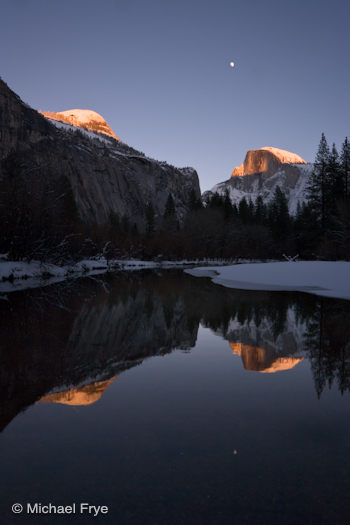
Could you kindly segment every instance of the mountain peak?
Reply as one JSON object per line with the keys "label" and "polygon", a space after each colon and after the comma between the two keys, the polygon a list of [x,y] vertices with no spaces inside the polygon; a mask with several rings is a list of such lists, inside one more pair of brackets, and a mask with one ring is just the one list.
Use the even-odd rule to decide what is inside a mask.
{"label": "mountain peak", "polygon": [[279,158],[282,163],[287,163],[306,164],[306,161],[300,156],[294,153],[281,149],[273,147],[263,147],[259,149],[261,150],[268,151],[278,158]]}
{"label": "mountain peak", "polygon": [[233,169],[232,177],[239,176],[243,176],[258,173],[275,171],[279,164],[306,164],[306,161],[296,154],[285,150],[273,147],[263,147],[256,150],[249,150],[242,165]]}
{"label": "mountain peak", "polygon": [[40,112],[48,119],[62,122],[76,127],[80,127],[87,130],[107,135],[112,137],[119,141],[120,140],[110,127],[104,118],[98,113],[92,110],[84,109],[74,109],[58,112]]}

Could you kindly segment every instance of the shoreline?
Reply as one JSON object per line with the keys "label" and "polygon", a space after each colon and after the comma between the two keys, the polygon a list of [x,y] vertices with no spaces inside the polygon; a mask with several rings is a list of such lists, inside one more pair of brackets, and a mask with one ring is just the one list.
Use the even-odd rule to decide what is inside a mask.
{"label": "shoreline", "polygon": [[154,260],[124,259],[115,259],[107,261],[104,257],[93,259],[85,259],[73,264],[68,264],[60,266],[55,264],[37,261],[26,262],[22,261],[7,261],[3,256],[0,260],[0,299],[5,299],[4,294],[35,288],[43,287],[67,280],[99,275],[110,272],[123,271],[137,271],[151,269],[160,269],[183,268],[191,266],[219,264],[223,266],[226,264],[232,264],[234,261],[225,261],[221,259],[189,260],[172,261],[170,260]]}
{"label": "shoreline", "polygon": [[271,262],[252,264],[245,264],[230,266],[216,266],[200,267],[185,270],[185,272],[195,277],[210,277],[213,283],[230,288],[245,290],[276,291],[290,291],[307,293],[332,298],[350,300],[350,262],[342,261],[301,261],[291,262]]}

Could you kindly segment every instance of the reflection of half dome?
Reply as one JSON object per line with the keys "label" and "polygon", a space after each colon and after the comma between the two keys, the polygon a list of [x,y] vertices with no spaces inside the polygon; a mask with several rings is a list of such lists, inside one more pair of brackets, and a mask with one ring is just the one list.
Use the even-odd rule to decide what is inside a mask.
{"label": "reflection of half dome", "polygon": [[252,346],[237,342],[229,342],[230,346],[234,354],[239,355],[242,360],[244,368],[251,371],[258,371],[262,373],[273,373],[294,368],[303,358],[301,357],[294,358],[290,357],[275,357],[268,355],[265,349],[257,346]]}
{"label": "reflection of half dome", "polygon": [[105,391],[115,379],[118,376],[115,376],[110,379],[105,381],[95,382],[85,386],[71,389],[66,391],[49,394],[41,398],[39,402],[50,402],[78,406],[89,405],[94,403],[99,400]]}
{"label": "reflection of half dome", "polygon": [[289,357],[286,357],[282,358],[278,358],[274,361],[270,367],[260,371],[262,373],[272,373],[280,371],[287,370],[294,368],[299,362],[303,360],[303,358],[302,357],[296,358]]}

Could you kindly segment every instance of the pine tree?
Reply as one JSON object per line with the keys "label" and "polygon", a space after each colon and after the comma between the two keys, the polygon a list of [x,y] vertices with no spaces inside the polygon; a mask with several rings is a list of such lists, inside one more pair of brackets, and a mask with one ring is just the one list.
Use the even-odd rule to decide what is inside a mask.
{"label": "pine tree", "polygon": [[253,202],[250,197],[248,205],[248,222],[253,222],[254,220],[255,211],[255,207]]}
{"label": "pine tree", "polygon": [[290,231],[290,217],[288,207],[288,203],[285,195],[282,191],[278,185],[275,190],[273,199],[269,207],[269,222],[272,233],[276,240],[281,241],[286,237],[287,237]]}
{"label": "pine tree", "polygon": [[308,200],[312,210],[316,213],[320,220],[322,231],[325,231],[327,215],[327,199],[329,196],[329,187],[327,178],[328,176],[328,169],[330,153],[326,138],[323,132],[321,138],[316,156],[313,171],[308,182],[307,193]]}
{"label": "pine tree", "polygon": [[116,244],[116,241],[120,239],[121,233],[120,223],[118,215],[114,212],[109,213],[109,236],[112,242]]}
{"label": "pine tree", "polygon": [[243,223],[246,223],[248,221],[249,217],[249,207],[247,201],[245,197],[243,197],[240,201],[238,207],[238,215],[240,219]]}
{"label": "pine tree", "polygon": [[192,188],[190,192],[189,201],[189,209],[190,211],[194,211],[202,208],[203,207],[202,202],[202,200],[197,198],[195,190]]}
{"label": "pine tree", "polygon": [[121,221],[121,229],[124,235],[126,235],[128,234],[130,229],[130,225],[128,217],[125,215],[123,215]]}
{"label": "pine tree", "polygon": [[132,228],[131,233],[133,237],[138,237],[139,233],[138,228],[136,223],[133,223],[133,224]]}
{"label": "pine tree", "polygon": [[208,207],[213,208],[221,208],[221,210],[224,206],[224,198],[220,195],[218,193],[214,193],[210,199],[208,203]]}
{"label": "pine tree", "polygon": [[175,202],[170,192],[165,206],[165,209],[162,224],[164,229],[167,231],[175,231],[178,229],[178,225],[176,213]]}
{"label": "pine tree", "polygon": [[350,181],[350,146],[347,136],[343,143],[340,158],[340,171],[343,179],[344,195],[345,199],[348,199],[350,196],[350,187],[349,189]]}
{"label": "pine tree", "polygon": [[313,212],[308,204],[304,203],[301,206],[298,201],[297,211],[294,222],[294,230],[297,250],[300,255],[309,257],[313,255],[318,243],[320,232],[320,224],[314,212]]}
{"label": "pine tree", "polygon": [[229,193],[226,189],[224,200],[224,218],[227,219],[231,218],[233,215],[233,209],[231,200],[229,196]]}
{"label": "pine tree", "polygon": [[175,205],[174,200],[171,194],[170,192],[165,206],[164,217],[165,218],[173,217],[175,214]]}
{"label": "pine tree", "polygon": [[260,194],[257,198],[255,205],[254,219],[256,223],[260,224],[264,224],[266,221],[267,215],[267,211],[265,203],[264,205],[263,199],[261,195]]}
{"label": "pine tree", "polygon": [[334,142],[329,156],[329,160],[327,168],[327,175],[326,180],[328,200],[327,205],[329,211],[328,214],[334,216],[336,213],[336,208],[337,202],[343,199],[344,191],[342,176],[340,168],[338,151]]}
{"label": "pine tree", "polygon": [[146,229],[148,234],[149,234],[153,233],[154,229],[154,224],[155,214],[153,206],[151,202],[149,202],[146,207],[146,212],[145,210],[146,218]]}
{"label": "pine tree", "polygon": [[236,203],[232,203],[232,216],[235,218],[239,217],[238,216],[238,208]]}

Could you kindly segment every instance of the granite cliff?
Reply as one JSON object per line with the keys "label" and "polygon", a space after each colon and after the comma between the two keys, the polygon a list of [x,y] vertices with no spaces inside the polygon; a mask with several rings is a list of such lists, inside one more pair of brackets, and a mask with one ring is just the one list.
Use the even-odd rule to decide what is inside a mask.
{"label": "granite cliff", "polygon": [[25,173],[36,171],[54,181],[64,176],[69,180],[80,220],[86,224],[104,224],[109,221],[111,214],[127,218],[131,224],[136,224],[141,232],[145,229],[146,219],[145,214],[146,206],[151,203],[155,213],[155,228],[159,224],[164,211],[167,199],[170,193],[174,199],[176,215],[180,225],[188,211],[190,194],[193,190],[198,199],[200,195],[198,175],[192,168],[179,169],[167,164],[150,158],[121,142],[101,117],[100,128],[92,131],[89,125],[91,112],[73,110],[59,114],[60,119],[49,119],[27,105],[0,79],[0,162],[14,151],[20,162],[21,168]]}
{"label": "granite cliff", "polygon": [[272,174],[275,173],[281,164],[307,164],[299,155],[281,149],[270,147],[264,147],[257,150],[249,150],[242,165],[233,169],[232,177],[238,176],[242,176],[260,173]]}
{"label": "granite cliff", "polygon": [[232,202],[238,204],[243,197],[254,202],[260,194],[265,202],[269,202],[272,198],[277,185],[284,192],[287,198],[290,212],[294,214],[296,213],[298,202],[302,203],[305,199],[305,192],[309,174],[313,166],[309,164],[298,155],[281,149],[270,147],[264,147],[257,150],[249,150],[246,155],[245,159],[241,166],[234,168],[231,178],[226,181],[216,184],[209,192],[205,192],[203,197],[206,198],[215,193],[222,195],[228,193]]}

